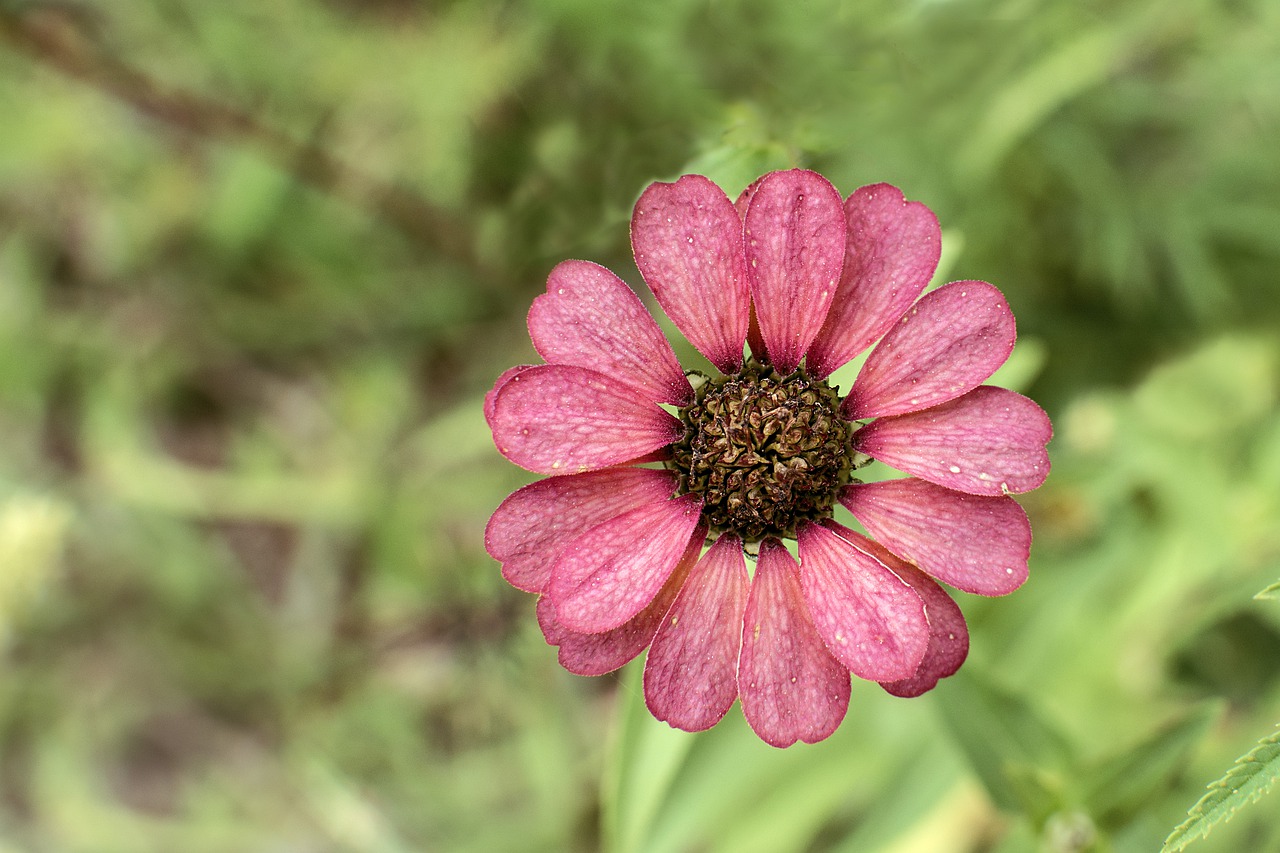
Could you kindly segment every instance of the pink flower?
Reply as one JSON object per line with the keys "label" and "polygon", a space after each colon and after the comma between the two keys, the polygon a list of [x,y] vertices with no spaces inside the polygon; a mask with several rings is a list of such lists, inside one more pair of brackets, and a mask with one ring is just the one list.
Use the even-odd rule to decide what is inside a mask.
{"label": "pink flower", "polygon": [[[885,183],[861,188],[843,202],[833,186],[814,172],[792,169],[762,176],[734,202],[701,175],[649,186],[636,205],[630,234],[639,271],[669,318],[723,375],[691,381],[641,300],[609,270],[584,261],[563,261],[529,311],[528,331],[545,365],[515,367],[502,374],[486,399],[485,413],[499,451],[514,463],[548,477],[512,493],[492,515],[485,545],[513,586],[539,595],[537,619],[567,670],[590,676],[615,670],[649,647],[644,677],[646,703],[656,717],[688,731],[710,728],[740,699],[748,723],[774,747],[821,740],[833,732],[847,711],[852,673],[900,696],[918,696],[958,669],[968,651],[968,633],[959,608],[937,581],[981,596],[1009,594],[1027,578],[1031,526],[1011,494],[1035,489],[1049,473],[1050,420],[1034,402],[1009,390],[981,385],[1007,358],[1015,341],[1014,317],[999,290],[981,281],[951,282],[920,298],[938,263],[941,233],[933,212]],[[845,398],[826,382],[828,375],[879,340]],[[907,478],[862,484],[851,473],[871,457],[907,473]],[[874,540],[831,520],[837,501],[846,507]],[[781,543],[797,539],[798,562]],[[744,553],[759,555],[750,575]]]}

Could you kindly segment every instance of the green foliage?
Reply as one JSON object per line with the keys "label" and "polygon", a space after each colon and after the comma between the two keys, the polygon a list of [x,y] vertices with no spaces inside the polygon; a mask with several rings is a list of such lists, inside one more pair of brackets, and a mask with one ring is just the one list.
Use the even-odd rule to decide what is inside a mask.
{"label": "green foliage", "polygon": [[1208,792],[1189,810],[1187,819],[1175,829],[1165,841],[1162,851],[1176,851],[1184,849],[1195,839],[1206,836],[1215,824],[1229,819],[1242,807],[1258,800],[1280,777],[1280,730],[1259,742],[1252,750],[1240,757],[1222,778],[1210,784]]}
{"label": "green foliage", "polygon": [[1100,760],[1085,769],[1081,777],[1084,806],[1104,824],[1122,825],[1136,819],[1150,802],[1164,792],[1185,766],[1190,755],[1203,738],[1219,709],[1211,706],[1194,710],[1161,726],[1141,742]]}
{"label": "green foliage", "polygon": [[[1206,836],[1215,824],[1231,819],[1240,808],[1259,799],[1280,777],[1280,730],[1260,741],[1254,748],[1238,759],[1222,778],[1210,783],[1208,792],[1189,810],[1187,819],[1175,828],[1165,841],[1162,850],[1167,852],[1182,850],[1195,839]],[[1259,599],[1272,598],[1280,583],[1276,583],[1254,596]]]}
{"label": "green foliage", "polygon": [[[631,852],[641,849],[644,840],[652,834],[652,828],[673,781],[694,742],[694,736],[660,725],[654,725],[641,701],[624,702],[614,755],[609,763],[613,774],[606,779],[602,799],[605,846],[610,850]],[[638,671],[634,667],[624,689],[633,696],[643,689]]]}
{"label": "green foliage", "polygon": [[1040,825],[1063,806],[1061,789],[1067,777],[1066,772],[1075,759],[1075,751],[1064,735],[1033,708],[1024,697],[995,686],[967,671],[945,683],[940,709],[956,743],[965,754],[997,807],[1013,812],[1024,812]]}
{"label": "green foliage", "polygon": [[[656,2],[340,0],[111,3],[0,1],[0,850],[592,851],[1150,851],[1200,791],[1276,720],[1280,613],[1250,596],[1276,596],[1280,571],[1280,301],[1276,300],[1280,5],[1269,1],[1049,0]],[[493,452],[480,403],[503,368],[537,359],[523,326],[527,307],[557,260],[588,257],[639,283],[626,241],[631,205],[648,181],[698,170],[734,193],[765,170],[796,164],[819,168],[843,190],[888,180],[937,210],[945,231],[942,277],[991,279],[1010,297],[1021,331],[1014,358],[992,381],[1030,393],[1054,415],[1053,476],[1024,502],[1036,531],[1029,584],[1000,601],[961,596],[972,634],[971,661],[927,698],[907,702],[858,683],[844,727],[824,744],[774,751],[752,736],[737,709],[705,735],[674,733],[644,713],[637,669],[593,681],[563,674],[536,628],[529,599],[505,586],[481,544],[488,512],[527,478]],[[1271,849],[1280,830],[1262,809],[1236,809],[1275,778],[1274,742],[1231,772],[1179,837],[1210,850]]]}

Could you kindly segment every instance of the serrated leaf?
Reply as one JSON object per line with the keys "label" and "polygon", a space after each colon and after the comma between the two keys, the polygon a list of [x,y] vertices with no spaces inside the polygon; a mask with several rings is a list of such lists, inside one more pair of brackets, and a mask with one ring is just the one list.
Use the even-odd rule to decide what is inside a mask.
{"label": "serrated leaf", "polygon": [[1161,853],[1174,853],[1183,849],[1194,839],[1206,836],[1214,825],[1230,819],[1240,808],[1259,799],[1280,777],[1280,729],[1262,740],[1248,753],[1241,757],[1223,777],[1208,786],[1209,790],[1188,812],[1188,819],[1178,826],[1166,839]]}
{"label": "serrated leaf", "polygon": [[1124,825],[1152,801],[1153,795],[1170,784],[1174,776],[1184,768],[1187,756],[1199,742],[1210,723],[1217,715],[1220,706],[1210,703],[1161,726],[1147,739],[1124,751],[1101,762],[1085,774],[1083,787],[1085,804],[1089,813],[1105,826],[1113,827]]}
{"label": "serrated leaf", "polygon": [[1062,780],[1070,778],[1075,762],[1073,748],[1064,735],[1047,721],[1025,698],[993,683],[967,668],[945,682],[935,691],[945,724],[994,802],[1002,810],[1026,814],[1037,824],[1063,805],[1061,798]]}
{"label": "serrated leaf", "polygon": [[1277,581],[1255,594],[1254,598],[1260,600],[1272,599],[1270,600],[1280,599],[1280,581]]}

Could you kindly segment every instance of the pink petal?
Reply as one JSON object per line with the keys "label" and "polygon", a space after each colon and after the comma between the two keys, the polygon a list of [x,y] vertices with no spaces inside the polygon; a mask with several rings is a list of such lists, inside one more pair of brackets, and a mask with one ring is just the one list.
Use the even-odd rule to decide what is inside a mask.
{"label": "pink petal", "polygon": [[742,223],[732,203],[717,185],[699,175],[685,175],[674,183],[654,183],[647,188],[637,203],[632,217],[631,238],[637,267],[664,310],[689,341],[715,365],[728,374],[740,368],[747,329],[750,294],[742,245]]}
{"label": "pink petal", "polygon": [[486,421],[492,431],[497,395],[502,388],[513,377],[531,369],[535,365],[518,365],[508,369],[499,376],[491,390],[486,393],[484,403],[484,413]]}
{"label": "pink petal", "polygon": [[[753,302],[750,313],[747,342],[750,349],[757,359],[764,360],[767,356],[763,339],[760,333],[757,312]],[[752,198],[766,175],[758,178],[744,190],[734,202],[735,209],[740,217],[744,220]]]}
{"label": "pink petal", "polygon": [[651,603],[630,620],[610,631],[588,634],[569,631],[557,619],[554,605],[546,595],[539,598],[537,609],[538,621],[548,644],[559,646],[558,660],[565,669],[578,675],[595,676],[616,670],[635,657],[650,644],[664,616],[675,599],[701,550],[703,539],[694,537],[668,580]]}
{"label": "pink petal", "polygon": [[545,592],[550,579],[551,565],[562,547],[598,524],[643,505],[668,501],[675,490],[675,474],[666,471],[640,468],[612,468],[595,472],[544,479],[520,489],[507,497],[491,516],[485,531],[485,546],[488,553],[502,564],[502,576],[516,588],[530,592]]}
{"label": "pink petal", "polygon": [[885,336],[868,358],[843,405],[842,411],[850,420],[900,414],[927,408],[954,399],[978,386],[1006,361],[1017,337],[1012,312],[1000,291],[986,282],[964,281],[950,283],[924,296]]}
{"label": "pink petal", "polygon": [[845,222],[839,194],[822,175],[799,169],[771,173],[761,180],[750,198],[743,228],[751,292],[762,337],[772,364],[784,375],[796,369],[823,323],[840,281],[845,252]]}
{"label": "pink petal", "polygon": [[535,349],[550,363],[572,365],[593,369],[637,387],[650,400],[683,405],[692,401],[693,391],[666,339],[638,296],[620,279],[604,267],[585,261],[570,260],[558,264],[548,278],[547,292],[535,299],[528,314],[528,326]]}
{"label": "pink petal", "polygon": [[890,694],[906,698],[918,696],[934,688],[939,679],[954,674],[966,659],[969,647],[969,637],[966,623],[958,605],[939,585],[916,568],[905,563],[872,542],[868,542],[875,556],[911,586],[923,600],[929,628],[928,647],[917,671],[910,677],[894,681],[881,682],[881,686]]}
{"label": "pink petal", "polygon": [[551,475],[585,472],[625,462],[650,453],[674,441],[681,433],[681,423],[655,403],[645,400],[636,389],[594,371],[568,365],[544,365],[528,369],[511,377],[497,392],[491,422],[495,443],[504,456],[528,470]]}
{"label": "pink petal", "polygon": [[841,494],[841,501],[875,539],[899,557],[917,565],[931,576],[966,592],[984,595],[1004,595],[1020,587],[1027,577],[1031,530],[1026,514],[1011,496],[972,496],[914,478],[850,486]]}
{"label": "pink petal", "polygon": [[744,716],[757,736],[774,747],[786,747],[798,741],[815,744],[833,733],[845,715],[850,697],[849,671],[830,655],[811,619],[803,599],[798,569],[793,558],[777,540],[767,538],[761,545],[744,618],[738,678]]}
{"label": "pink petal", "polygon": [[705,527],[700,524],[700,499],[692,494],[658,504],[646,504],[599,525],[567,545],[554,562],[548,593],[556,608],[557,619],[569,630],[581,633],[596,633],[610,630],[628,621],[651,602],[668,578],[691,541],[705,537]]}
{"label": "pink petal", "polygon": [[822,379],[867,348],[893,326],[918,297],[934,273],[940,256],[941,232],[936,216],[920,202],[907,202],[899,189],[887,184],[876,184],[856,190],[845,202],[844,209],[847,225],[847,246],[842,278],[826,320],[808,353],[806,365],[811,375]]}
{"label": "pink petal", "polygon": [[799,532],[802,591],[818,631],[833,656],[859,677],[875,681],[891,681],[911,677],[918,668],[928,646],[928,626],[921,597],[905,582],[868,551],[865,537],[836,525],[805,524]]}
{"label": "pink petal", "polygon": [[923,411],[876,420],[854,433],[853,447],[884,463],[947,488],[977,495],[997,495],[1026,492],[1039,486],[1049,473],[1050,465],[1045,447],[1053,432],[1046,413],[1032,401],[1010,390],[982,385],[962,397]]}
{"label": "pink petal", "polygon": [[647,706],[655,718],[685,731],[702,731],[716,724],[727,712],[737,697],[737,668],[749,582],[739,538],[723,534],[695,567],[655,635],[644,670],[644,689]]}

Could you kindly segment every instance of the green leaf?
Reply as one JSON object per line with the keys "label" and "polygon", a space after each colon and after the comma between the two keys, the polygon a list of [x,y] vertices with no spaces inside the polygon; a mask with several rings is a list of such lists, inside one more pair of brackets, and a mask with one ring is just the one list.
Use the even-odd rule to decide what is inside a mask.
{"label": "green leaf", "polygon": [[[858,702],[857,725],[846,725],[824,742],[777,749],[761,742],[736,708],[715,727],[696,736],[640,846],[641,853],[678,853],[695,849],[707,853],[798,853],[814,848],[818,838],[833,840],[852,815],[875,815],[875,820],[857,819],[858,834],[871,823],[878,823],[877,841],[846,849],[873,850],[889,836],[900,834],[953,784],[963,769],[961,757],[941,744],[938,728],[930,723],[927,704],[871,695]],[[931,765],[930,784],[923,787],[900,779],[904,768],[928,761]]]}
{"label": "green leaf", "polygon": [[622,673],[620,688],[620,722],[616,741],[602,781],[602,818],[605,849],[614,853],[632,853],[643,848],[652,830],[652,826],[695,739],[694,735],[673,729],[649,716],[643,700],[642,666],[633,664]]}
{"label": "green leaf", "polygon": [[1248,753],[1241,757],[1223,777],[1208,786],[1209,790],[1188,812],[1188,818],[1173,831],[1165,841],[1161,853],[1171,853],[1182,850],[1194,839],[1206,836],[1213,826],[1232,817],[1242,807],[1259,799],[1280,777],[1280,729],[1262,740]]}
{"label": "green leaf", "polygon": [[1103,82],[1113,73],[1126,45],[1124,34],[1117,26],[1088,32],[1057,48],[1013,80],[991,100],[985,115],[978,118],[967,142],[956,155],[961,172],[984,178],[993,172],[1004,157],[1016,144],[1066,103],[1076,98],[1083,92]]}
{"label": "green leaf", "polygon": [[[1188,354],[1156,368],[1134,393],[1135,412],[1144,423],[1164,435],[1186,441],[1202,439],[1256,423],[1267,416],[1275,402],[1274,386],[1276,375],[1274,345],[1268,340],[1250,336],[1228,335],[1201,346]],[[1189,419],[1185,413],[1195,411],[1200,416]]]}
{"label": "green leaf", "polygon": [[882,775],[882,789],[864,816],[854,824],[849,833],[833,850],[837,853],[863,853],[867,851],[897,848],[900,840],[939,809],[969,808],[970,800],[961,792],[968,787],[956,785],[965,770],[961,756],[943,748],[938,737],[929,735],[913,757],[900,759],[893,770]]}
{"label": "green leaf", "polygon": [[998,807],[1004,810],[1026,814],[1038,825],[1065,804],[1061,795],[1064,780],[1070,777],[1074,763],[1074,750],[1064,735],[1041,716],[1027,700],[967,668],[939,686],[936,692],[944,721],[954,740],[967,757],[974,771]]}
{"label": "green leaf", "polygon": [[1084,781],[1084,801],[1090,814],[1105,826],[1113,827],[1125,825],[1172,782],[1173,777],[1185,767],[1188,755],[1200,741],[1209,725],[1219,712],[1220,705],[1208,703],[1193,711],[1161,726],[1150,737],[1133,747],[1102,761],[1085,774]]}
{"label": "green leaf", "polygon": [[715,141],[703,145],[699,153],[681,168],[680,172],[705,175],[722,188],[732,198],[758,177],[772,170],[796,165],[796,153],[771,135],[766,117],[750,103],[740,102],[726,106],[719,120],[724,129]]}
{"label": "green leaf", "polygon": [[1254,598],[1260,600],[1271,600],[1280,599],[1280,581],[1277,581],[1256,594]]}

